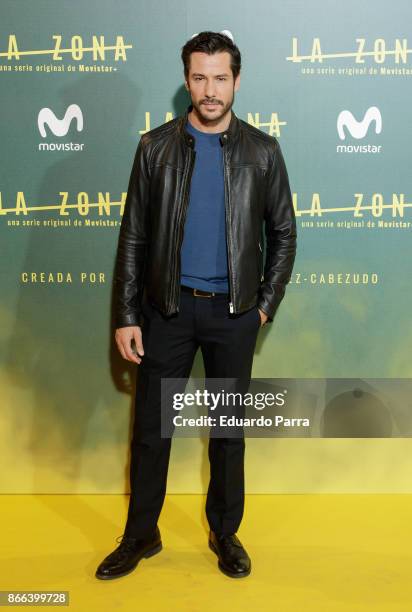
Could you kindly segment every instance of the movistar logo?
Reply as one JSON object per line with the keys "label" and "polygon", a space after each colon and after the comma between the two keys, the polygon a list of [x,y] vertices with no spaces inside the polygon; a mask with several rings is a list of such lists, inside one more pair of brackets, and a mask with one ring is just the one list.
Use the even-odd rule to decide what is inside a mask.
{"label": "movistar logo", "polygon": [[61,119],[57,118],[55,114],[51,109],[46,107],[41,109],[38,115],[38,128],[42,137],[45,138],[47,134],[45,127],[47,125],[52,133],[56,136],[60,137],[64,136],[68,133],[72,121],[76,121],[76,127],[78,132],[83,131],[83,115],[80,107],[76,104],[72,104],[67,107],[64,117]]}
{"label": "movistar logo", "polygon": [[382,119],[380,111],[376,106],[373,106],[368,108],[362,120],[358,121],[349,110],[344,110],[339,113],[337,120],[337,129],[340,140],[345,140],[346,137],[345,128],[353,138],[360,139],[365,137],[371,124],[375,123],[375,133],[380,135],[382,128]]}
{"label": "movistar logo", "polygon": [[[83,112],[77,104],[70,104],[67,108],[63,118],[58,118],[50,108],[46,107],[42,108],[38,114],[37,120],[39,132],[43,138],[47,137],[46,125],[53,135],[57,137],[63,137],[67,135],[71,127],[72,122],[74,122],[77,132],[83,131]],[[43,142],[39,143],[38,147],[39,151],[45,150],[48,151],[82,151],[85,143],[67,142]]]}

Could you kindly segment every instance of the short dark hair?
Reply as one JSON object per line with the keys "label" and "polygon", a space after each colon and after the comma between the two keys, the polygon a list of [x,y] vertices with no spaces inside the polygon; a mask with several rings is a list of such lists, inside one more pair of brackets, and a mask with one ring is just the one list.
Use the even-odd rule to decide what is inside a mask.
{"label": "short dark hair", "polygon": [[241,68],[241,55],[239,50],[229,36],[221,33],[209,31],[203,31],[192,38],[188,40],[182,48],[181,56],[184,66],[184,74],[187,80],[189,74],[190,60],[191,53],[196,52],[203,52],[211,55],[220,52],[228,52],[231,56],[231,68],[234,79],[238,76]]}

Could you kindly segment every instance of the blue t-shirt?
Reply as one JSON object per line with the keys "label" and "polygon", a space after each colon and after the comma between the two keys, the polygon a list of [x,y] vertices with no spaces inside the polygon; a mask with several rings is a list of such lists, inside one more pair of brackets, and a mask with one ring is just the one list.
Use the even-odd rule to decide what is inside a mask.
{"label": "blue t-shirt", "polygon": [[208,133],[199,131],[188,120],[186,124],[187,131],[193,135],[195,141],[194,145],[196,156],[191,181],[189,202],[186,215],[181,253],[181,284],[200,289],[225,293],[229,292],[226,241],[225,207],[224,192],[223,153],[218,133]]}

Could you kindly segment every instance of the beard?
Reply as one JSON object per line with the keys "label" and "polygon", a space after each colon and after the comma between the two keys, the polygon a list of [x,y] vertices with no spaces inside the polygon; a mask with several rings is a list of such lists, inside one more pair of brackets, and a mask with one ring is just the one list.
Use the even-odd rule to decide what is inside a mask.
{"label": "beard", "polygon": [[205,123],[213,123],[220,120],[232,107],[234,102],[234,95],[232,95],[232,98],[229,102],[225,103],[218,99],[213,98],[211,101],[216,103],[216,106],[212,108],[207,107],[204,103],[206,99],[202,98],[199,102],[192,100],[192,104],[199,118]]}

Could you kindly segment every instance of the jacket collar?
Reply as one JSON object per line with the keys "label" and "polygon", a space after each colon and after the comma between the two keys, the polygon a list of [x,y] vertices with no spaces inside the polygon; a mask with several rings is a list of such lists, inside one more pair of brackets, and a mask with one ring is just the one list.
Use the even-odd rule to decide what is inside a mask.
{"label": "jacket collar", "polygon": [[[239,129],[239,119],[231,108],[231,117],[228,129],[221,133],[220,138],[221,144],[224,145],[229,143],[230,144],[234,141],[238,133]],[[193,105],[189,104],[186,109],[185,113],[180,117],[178,124],[178,130],[189,147],[194,148],[194,140],[192,135],[187,131],[185,127],[188,120],[188,116],[189,112],[193,109]]]}

